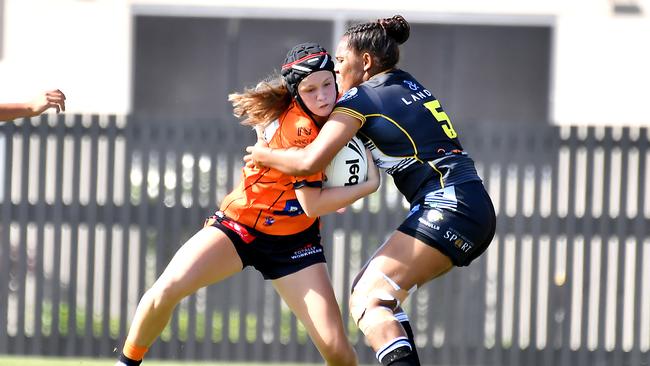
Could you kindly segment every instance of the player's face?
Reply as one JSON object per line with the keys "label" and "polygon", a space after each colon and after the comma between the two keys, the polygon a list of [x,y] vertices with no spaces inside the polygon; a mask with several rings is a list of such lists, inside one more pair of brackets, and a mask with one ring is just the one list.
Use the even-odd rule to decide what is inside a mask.
{"label": "player's face", "polygon": [[327,71],[323,70],[312,73],[303,79],[298,86],[298,92],[306,107],[314,114],[321,117],[327,117],[333,110],[337,97],[336,93],[335,80],[334,76],[331,71]]}
{"label": "player's face", "polygon": [[343,94],[353,87],[357,86],[364,81],[364,66],[362,57],[353,50],[348,47],[347,38],[343,38],[338,44],[335,55],[336,60],[335,69],[339,79],[339,86]]}

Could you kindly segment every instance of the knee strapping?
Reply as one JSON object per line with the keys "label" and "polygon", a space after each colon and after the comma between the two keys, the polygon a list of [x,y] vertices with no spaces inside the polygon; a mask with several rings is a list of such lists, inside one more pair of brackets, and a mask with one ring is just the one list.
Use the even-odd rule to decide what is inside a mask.
{"label": "knee strapping", "polygon": [[393,311],[402,303],[415,288],[415,287],[409,291],[403,289],[389,277],[381,271],[369,267],[354,288],[350,300],[350,308],[351,316],[365,335],[371,326],[385,322],[396,321]]}

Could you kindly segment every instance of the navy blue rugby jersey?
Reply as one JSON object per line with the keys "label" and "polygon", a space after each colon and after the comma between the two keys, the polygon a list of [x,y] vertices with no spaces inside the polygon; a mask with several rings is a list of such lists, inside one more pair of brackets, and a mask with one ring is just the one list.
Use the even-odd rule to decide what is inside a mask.
{"label": "navy blue rugby jersey", "polygon": [[421,198],[428,192],[451,185],[480,180],[472,160],[464,151],[450,120],[433,94],[405,71],[394,69],[374,76],[369,80],[345,93],[337,102],[334,112],[347,114],[360,120],[362,125],[357,135],[371,151],[376,164],[393,177],[397,187],[411,204]]}

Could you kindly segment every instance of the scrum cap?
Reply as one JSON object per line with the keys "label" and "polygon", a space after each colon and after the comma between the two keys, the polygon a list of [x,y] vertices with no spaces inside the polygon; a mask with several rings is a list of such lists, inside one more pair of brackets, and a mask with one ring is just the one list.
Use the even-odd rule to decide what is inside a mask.
{"label": "scrum cap", "polygon": [[299,44],[292,48],[287,54],[280,73],[286,82],[288,89],[292,96],[296,97],[298,92],[298,85],[302,80],[313,72],[325,70],[330,71],[334,74],[334,63],[331,57],[324,48],[316,43],[310,42]]}

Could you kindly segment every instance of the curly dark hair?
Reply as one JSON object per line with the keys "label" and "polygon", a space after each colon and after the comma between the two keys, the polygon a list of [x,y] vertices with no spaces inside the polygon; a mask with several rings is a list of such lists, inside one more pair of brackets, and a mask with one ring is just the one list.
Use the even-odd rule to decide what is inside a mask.
{"label": "curly dark hair", "polygon": [[378,64],[378,68],[382,70],[393,68],[399,60],[399,45],[405,43],[408,39],[410,35],[410,24],[400,15],[396,15],[390,18],[377,19],[377,21],[358,24],[349,27],[344,34],[347,39],[348,47],[359,53],[366,52],[372,55]]}

